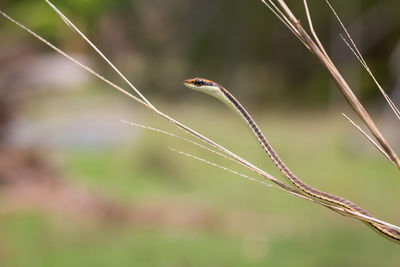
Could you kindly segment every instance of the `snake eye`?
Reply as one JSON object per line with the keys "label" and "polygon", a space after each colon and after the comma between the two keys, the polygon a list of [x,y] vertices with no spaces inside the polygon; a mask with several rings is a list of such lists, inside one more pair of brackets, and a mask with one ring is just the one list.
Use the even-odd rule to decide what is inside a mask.
{"label": "snake eye", "polygon": [[194,85],[198,86],[202,86],[204,82],[202,82],[204,81],[200,79],[196,79],[194,82]]}

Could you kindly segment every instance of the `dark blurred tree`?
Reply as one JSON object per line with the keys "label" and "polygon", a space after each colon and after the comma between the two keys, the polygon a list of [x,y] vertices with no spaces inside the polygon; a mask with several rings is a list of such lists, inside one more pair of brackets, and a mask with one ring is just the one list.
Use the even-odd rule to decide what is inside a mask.
{"label": "dark blurred tree", "polygon": [[[109,55],[137,85],[164,98],[175,99],[182,95],[181,80],[193,76],[204,76],[222,83],[241,97],[262,105],[271,103],[311,105],[321,106],[329,103],[332,92],[336,95],[336,90],[329,86],[329,79],[319,65],[260,1],[222,0],[218,1],[172,0],[168,1],[156,0],[109,1],[103,0],[60,0],[53,2]],[[398,41],[400,26],[396,11],[400,6],[399,2],[391,0],[380,1],[335,2],[336,9],[355,36],[361,49],[380,80],[390,89],[394,81],[389,75],[387,64],[391,53]],[[358,92],[364,100],[374,100],[379,94],[338,35],[340,28],[324,2],[309,2],[315,27],[325,44],[331,43],[334,60],[338,60],[339,65],[360,90]],[[1,7],[64,49],[89,51],[88,47],[68,29],[43,1],[13,0],[3,0]],[[2,19],[1,26],[7,29],[7,35],[16,34],[25,41],[37,42]],[[292,1],[288,3],[300,14],[304,14],[302,1]],[[99,68],[112,77],[112,72],[99,60]],[[15,43],[22,39],[15,38]]]}

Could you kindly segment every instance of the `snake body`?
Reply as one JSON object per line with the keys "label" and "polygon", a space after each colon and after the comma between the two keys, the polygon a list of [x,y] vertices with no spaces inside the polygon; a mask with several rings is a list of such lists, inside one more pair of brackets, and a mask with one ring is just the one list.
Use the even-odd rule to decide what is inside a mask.
{"label": "snake body", "polygon": [[[310,186],[298,178],[285,164],[267,140],[262,132],[250,115],[235,97],[226,89],[220,85],[207,79],[199,78],[184,80],[184,85],[189,88],[198,91],[212,95],[225,104],[237,114],[248,126],[256,138],[263,149],[289,182],[295,186],[300,193],[317,201],[322,202],[344,208],[367,216],[371,216],[369,213],[354,203],[346,199],[317,189]],[[400,232],[375,222],[368,222],[362,221],[367,225],[390,240],[395,242],[400,243]]]}

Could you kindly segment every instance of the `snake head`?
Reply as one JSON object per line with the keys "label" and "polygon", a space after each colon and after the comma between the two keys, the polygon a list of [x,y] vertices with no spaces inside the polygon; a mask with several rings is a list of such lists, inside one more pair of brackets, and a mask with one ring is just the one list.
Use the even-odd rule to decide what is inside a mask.
{"label": "snake head", "polygon": [[202,78],[194,78],[190,79],[184,80],[183,84],[190,89],[210,94],[216,96],[214,95],[220,92],[220,90],[221,86],[216,83],[206,79]]}

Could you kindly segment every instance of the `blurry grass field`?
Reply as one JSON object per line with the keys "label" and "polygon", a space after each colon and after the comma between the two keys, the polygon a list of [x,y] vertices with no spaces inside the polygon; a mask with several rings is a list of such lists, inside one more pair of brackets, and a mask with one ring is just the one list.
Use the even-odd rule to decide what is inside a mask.
{"label": "blurry grass field", "polygon": [[[361,223],[338,215],[326,209],[288,195],[275,189],[263,186],[170,151],[167,146],[186,151],[231,168],[241,170],[232,163],[176,139],[137,128],[139,133],[132,142],[115,147],[87,148],[77,148],[57,152],[62,160],[66,175],[75,183],[83,185],[112,199],[126,204],[158,206],[162,208],[202,214],[206,219],[191,223],[167,223],[156,221],[150,223],[106,224],[87,219],[60,215],[54,216],[45,212],[14,212],[1,214],[0,227],[0,266],[250,266],[398,266],[400,255],[398,246],[382,238]],[[340,117],[339,113],[314,115],[310,114],[288,114],[284,115],[272,114],[255,114],[255,118],[281,156],[296,174],[308,183],[323,190],[343,196],[357,203],[379,218],[400,224],[399,191],[399,174],[379,155]],[[178,114],[177,118],[248,159],[277,177],[282,178],[257,145],[241,122],[225,109],[215,106],[204,108],[196,107],[195,112],[187,112],[188,107],[175,107],[172,114]],[[149,116],[149,125],[178,132],[164,122]]]}

